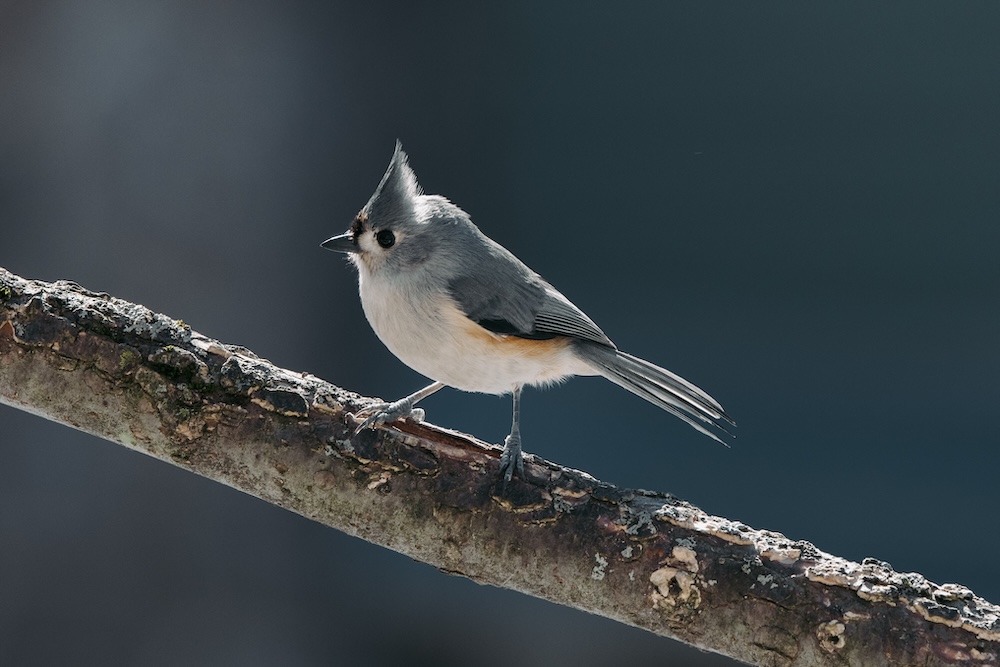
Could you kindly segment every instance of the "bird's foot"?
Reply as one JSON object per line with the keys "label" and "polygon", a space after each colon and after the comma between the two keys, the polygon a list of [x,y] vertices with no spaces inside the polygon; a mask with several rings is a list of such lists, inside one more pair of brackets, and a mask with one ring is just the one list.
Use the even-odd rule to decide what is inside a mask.
{"label": "bird's foot", "polygon": [[354,436],[366,428],[374,429],[384,424],[405,418],[418,422],[423,422],[425,415],[423,408],[414,408],[412,400],[408,397],[391,403],[379,403],[369,408],[364,412],[372,411],[374,412],[358,425],[354,432]]}
{"label": "bird's foot", "polygon": [[505,438],[503,451],[500,458],[500,471],[503,481],[503,487],[505,488],[515,472],[521,477],[524,478],[524,468],[522,448],[519,434],[512,433]]}

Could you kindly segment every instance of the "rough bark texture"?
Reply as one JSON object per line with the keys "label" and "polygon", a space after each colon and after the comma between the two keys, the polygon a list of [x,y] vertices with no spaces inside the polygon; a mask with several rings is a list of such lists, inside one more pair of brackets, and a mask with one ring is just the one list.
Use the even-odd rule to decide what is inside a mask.
{"label": "rough bark texture", "polygon": [[690,504],[666,494],[619,489],[585,474],[528,455],[525,479],[515,479],[504,493],[498,483],[498,448],[432,425],[403,422],[352,437],[354,414],[372,401],[307,375],[281,369],[243,349],[201,336],[179,321],[69,282],[46,283],[24,280],[0,268],[0,401],[130,447],[450,572],[593,612],[756,665],[1000,665],[1000,609],[958,585],[935,585],[916,573],[897,573],[881,561],[850,562],[819,551],[811,544],[707,514]]}

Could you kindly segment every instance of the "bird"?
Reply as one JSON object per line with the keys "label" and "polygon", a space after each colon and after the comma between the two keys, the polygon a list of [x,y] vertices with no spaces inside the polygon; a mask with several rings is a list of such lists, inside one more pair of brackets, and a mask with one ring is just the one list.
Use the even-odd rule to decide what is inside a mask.
{"label": "bird", "polygon": [[397,139],[390,163],[373,195],[353,219],[347,232],[323,241],[321,247],[344,254],[357,269],[359,294],[364,314],[379,339],[400,361],[433,381],[430,385],[394,402],[382,402],[370,408],[372,414],[358,424],[354,434],[408,417],[421,422],[425,414],[415,404],[446,386],[469,392],[513,396],[512,430],[504,440],[499,472],[505,487],[515,474],[525,477],[519,411],[523,386],[546,386],[572,376],[601,376],[672,414],[714,440],[726,444],[719,435],[732,436],[726,425],[736,426],[721,404],[700,388],[668,370],[620,350],[592,320],[557,289],[476,226],[466,212],[443,196],[423,193],[401,144]]}

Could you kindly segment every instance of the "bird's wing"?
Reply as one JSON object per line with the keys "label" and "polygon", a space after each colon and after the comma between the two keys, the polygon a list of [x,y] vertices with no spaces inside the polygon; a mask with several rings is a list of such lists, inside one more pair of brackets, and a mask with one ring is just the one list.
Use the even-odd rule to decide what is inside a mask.
{"label": "bird's wing", "polygon": [[614,348],[614,344],[591,319],[563,295],[550,285],[546,284],[545,296],[535,316],[535,327],[540,330],[560,335],[564,335],[593,341]]}
{"label": "bird's wing", "polygon": [[495,251],[479,258],[481,263],[453,278],[448,285],[449,292],[456,303],[467,316],[485,328],[496,333],[534,339],[546,339],[563,336],[589,340],[614,348],[614,344],[593,321],[557,290],[504,249],[497,244]]}

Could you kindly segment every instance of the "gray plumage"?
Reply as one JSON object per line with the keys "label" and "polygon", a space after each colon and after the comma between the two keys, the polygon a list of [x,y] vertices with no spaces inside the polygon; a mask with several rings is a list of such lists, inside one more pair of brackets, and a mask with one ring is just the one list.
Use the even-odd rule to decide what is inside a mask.
{"label": "gray plumage", "polygon": [[[375,193],[359,213],[347,234],[330,239],[322,245],[348,254],[359,270],[359,284],[366,315],[382,341],[404,362],[439,382],[412,396],[388,405],[362,425],[382,423],[411,413],[413,403],[446,384],[469,390],[496,393],[514,392],[516,408],[522,385],[545,384],[566,376],[598,374],[676,416],[711,438],[722,441],[708,426],[725,432],[724,423],[733,423],[720,404],[696,386],[669,371],[621,351],[592,320],[551,285],[502,246],[483,234],[464,211],[440,195],[424,195],[398,142],[391,161]],[[521,464],[517,409],[508,448],[507,478]],[[537,341],[531,349],[503,341]]]}

